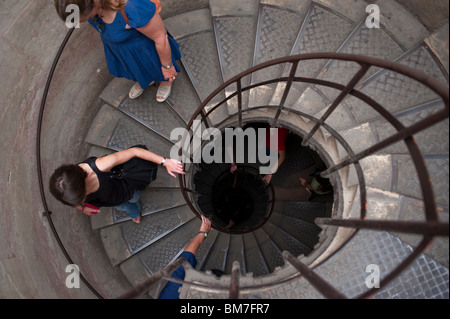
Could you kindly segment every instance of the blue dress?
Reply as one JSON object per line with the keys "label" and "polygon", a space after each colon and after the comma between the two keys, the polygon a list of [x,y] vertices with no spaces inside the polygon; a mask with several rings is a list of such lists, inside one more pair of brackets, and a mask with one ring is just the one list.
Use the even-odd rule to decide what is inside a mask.
{"label": "blue dress", "polygon": [[[129,0],[125,7],[125,11],[128,18],[131,29],[126,29],[126,23],[120,11],[116,13],[114,21],[109,24],[103,22],[101,18],[94,22],[93,19],[89,19],[89,23],[101,33],[101,38],[104,45],[104,50],[109,72],[116,77],[123,77],[139,83],[142,88],[147,88],[149,84],[153,81],[161,82],[165,80],[161,69],[162,65],[157,52],[154,41],[135,29],[142,27],[148,24],[155,14],[156,10],[156,5],[149,0]],[[172,61],[177,72],[180,72],[180,68],[176,63],[181,57],[179,46],[175,40],[169,36],[169,41],[171,49]]]}

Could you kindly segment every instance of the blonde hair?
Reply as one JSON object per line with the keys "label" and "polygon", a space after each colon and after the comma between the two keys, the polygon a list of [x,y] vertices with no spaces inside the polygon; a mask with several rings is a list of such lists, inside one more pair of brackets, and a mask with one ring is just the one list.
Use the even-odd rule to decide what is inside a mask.
{"label": "blonde hair", "polygon": [[[64,21],[66,20],[70,13],[66,12],[67,6],[72,5],[77,5],[80,11],[80,16],[87,16],[95,7],[94,0],[54,0],[54,4],[57,12],[60,18]],[[99,3],[102,8],[106,10],[120,11],[124,7],[128,0],[99,0]]]}
{"label": "blonde hair", "polygon": [[127,0],[103,0],[102,3],[103,1],[102,5],[103,9],[116,11],[120,11],[124,7],[127,2]]}

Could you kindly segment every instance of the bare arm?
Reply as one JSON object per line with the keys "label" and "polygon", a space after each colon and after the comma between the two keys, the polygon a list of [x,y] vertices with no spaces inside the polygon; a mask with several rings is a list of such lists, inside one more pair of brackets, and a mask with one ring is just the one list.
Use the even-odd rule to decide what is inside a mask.
{"label": "bare arm", "polygon": [[[151,39],[155,42],[156,49],[158,53],[160,60],[163,65],[169,65],[172,63],[171,50],[166,30],[161,17],[157,12],[145,27],[137,28],[137,30]],[[170,69],[162,68],[163,76],[170,82],[174,80],[172,79],[178,75],[173,65]]]}
{"label": "bare arm", "polygon": [[[199,233],[190,241],[185,250],[186,252],[190,252],[194,254],[195,255],[196,254],[198,249],[204,241],[205,237],[204,235]],[[202,224],[199,231],[208,233],[211,229],[211,221],[205,217],[203,215],[202,217]]]}
{"label": "bare arm", "polygon": [[276,164],[272,169],[272,174],[267,174],[269,175],[264,176],[263,180],[268,184],[270,183],[273,176],[279,168],[282,165],[286,158],[286,152],[285,150],[283,151],[279,151],[279,157],[277,160]]}
{"label": "bare arm", "polygon": [[[130,160],[135,157],[137,157],[154,163],[159,164],[163,161],[164,157],[156,154],[152,152],[138,147],[132,148],[117,152],[97,159],[96,164],[99,170],[105,172],[110,171],[114,167],[118,165],[122,164]],[[176,177],[175,173],[178,174],[184,174],[183,165],[180,161],[175,160],[171,159],[167,159],[164,165],[167,171],[172,177]]]}
{"label": "bare arm", "polygon": [[283,151],[279,151],[279,157],[277,165],[277,168],[279,168],[284,162],[286,158],[286,152],[284,149]]}

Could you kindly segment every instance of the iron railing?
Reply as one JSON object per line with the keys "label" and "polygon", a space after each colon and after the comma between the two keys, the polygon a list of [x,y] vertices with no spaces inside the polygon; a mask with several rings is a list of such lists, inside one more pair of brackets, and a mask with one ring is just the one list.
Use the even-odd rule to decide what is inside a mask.
{"label": "iron railing", "polygon": [[[258,65],[230,79],[214,91],[202,104],[193,115],[186,128],[188,132],[192,130],[194,121],[200,117],[206,127],[210,116],[220,107],[225,106],[227,102],[236,97],[238,102],[237,112],[215,126],[219,127],[232,119],[236,119],[240,128],[243,124],[243,113],[253,110],[275,110],[276,114],[270,123],[273,127],[278,126],[281,113],[286,112],[307,118],[316,123],[303,139],[303,145],[307,146],[315,133],[321,128],[327,130],[347,152],[349,158],[321,173],[324,178],[344,168],[353,164],[357,172],[360,194],[360,219],[321,218],[316,220],[316,224],[351,228],[356,231],[347,241],[354,237],[358,229],[420,234],[424,237],[411,254],[380,282],[380,288],[384,287],[411,265],[414,260],[429,247],[436,236],[449,236],[449,224],[439,221],[430,177],[422,154],[413,136],[418,133],[449,118],[449,95],[448,88],[430,76],[422,72],[394,62],[368,57],[337,53],[314,53],[281,58]],[[388,221],[382,220],[367,220],[367,192],[363,173],[359,161],[387,147],[401,141],[405,142],[417,172],[424,202],[425,222]],[[373,67],[395,72],[419,82],[437,94],[446,105],[443,109],[409,127],[405,127],[394,115],[372,98],[357,90],[356,86]],[[359,153],[355,154],[344,139],[338,133],[325,123],[344,99],[349,96],[356,97],[375,110],[397,130],[395,134]],[[334,88],[341,92],[328,108],[320,119],[299,111],[284,107],[294,81]],[[300,62],[319,59],[347,61],[359,64],[360,68],[347,85],[340,84],[319,79],[295,76]],[[257,106],[244,109],[243,100],[243,93],[258,87],[282,82],[286,83],[279,105],[273,106]],[[301,263],[288,252],[283,252],[283,259],[291,264],[309,281],[320,290],[323,295],[333,298],[344,297],[306,266]],[[242,79],[260,70],[279,64],[291,64],[289,76],[253,84],[244,88],[242,86]],[[193,192],[187,184],[187,176],[178,176],[184,198],[196,215],[201,214],[195,209]],[[220,94],[233,85],[237,90],[206,111],[206,107]],[[380,289],[372,288],[358,297],[365,298],[373,296]],[[237,291],[235,275],[232,291]]]}
{"label": "iron railing", "polygon": [[[276,110],[275,116],[270,124],[276,127],[283,110],[316,122],[314,127],[305,137],[303,142],[306,146],[314,134],[321,128],[326,129],[347,152],[349,158],[323,172],[324,178],[350,165],[356,168],[360,190],[361,211],[359,219],[316,219],[317,224],[353,228],[356,232],[360,229],[371,229],[381,231],[390,231],[420,234],[424,236],[421,242],[406,259],[381,281],[381,288],[386,286],[413,262],[431,243],[436,236],[449,236],[449,225],[439,221],[432,187],[424,159],[414,139],[413,135],[447,119],[449,115],[449,93],[446,87],[433,78],[421,72],[393,62],[360,56],[334,53],[315,53],[281,58],[258,65],[234,77],[215,90],[199,107],[187,125],[187,130],[192,129],[193,121],[200,116],[207,127],[209,117],[213,112],[236,96],[238,103],[238,112],[218,124],[219,127],[228,120],[235,118],[241,128],[243,123],[243,114],[248,111],[243,108],[243,93],[260,86],[284,82],[287,84],[278,106],[257,106],[249,110]],[[399,141],[405,141],[413,161],[418,175],[423,197],[425,214],[425,222],[417,222],[366,220],[367,196],[364,176],[359,161]],[[407,128],[387,110],[367,95],[354,88],[372,67],[393,71],[408,77],[421,83],[437,94],[444,102],[445,108]],[[359,153],[355,154],[342,136],[325,122],[347,96],[354,96],[373,108],[396,129],[397,133]],[[342,91],[321,118],[317,119],[306,113],[286,108],[285,103],[294,82],[300,82],[319,85]],[[318,59],[350,61],[360,64],[360,69],[346,86],[314,78],[295,77],[299,61],[314,60]],[[213,287],[191,282],[187,282],[169,277],[170,272],[185,262],[179,259],[159,272],[135,289],[122,296],[124,298],[135,297],[147,291],[156,282],[163,278],[167,280],[196,287],[196,289],[218,293],[228,290],[230,298],[239,298],[239,292],[247,292],[268,289],[268,285],[256,285],[252,287],[239,287],[240,274],[239,265],[234,262],[230,285],[227,289],[219,286]],[[69,263],[74,263],[64,246],[53,223],[44,190],[41,163],[41,133],[46,101],[52,78],[62,53],[74,30],[72,28],[67,34],[57,53],[48,77],[41,104],[36,141],[36,152],[39,188],[46,216],[49,222],[52,232]],[[342,294],[288,252],[284,252],[282,257],[300,273],[271,284],[271,287],[285,283],[300,275],[304,277],[325,296],[331,298],[345,298]],[[270,80],[242,87],[242,79],[255,72],[274,65],[292,63],[289,76]],[[206,112],[205,107],[217,96],[228,87],[236,83],[237,91],[224,99]],[[198,215],[200,214],[196,209],[191,197],[192,193],[186,185],[186,176],[180,176],[179,180],[183,195],[189,207]],[[99,298],[103,298],[81,273],[81,280]],[[375,287],[362,294],[358,298],[367,298],[376,293]]]}

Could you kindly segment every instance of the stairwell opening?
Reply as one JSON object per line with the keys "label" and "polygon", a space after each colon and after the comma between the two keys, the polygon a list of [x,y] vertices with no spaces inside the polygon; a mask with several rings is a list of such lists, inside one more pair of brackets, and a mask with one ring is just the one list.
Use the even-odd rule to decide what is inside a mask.
{"label": "stairwell opening", "polygon": [[[259,169],[264,164],[258,161],[254,163],[250,162],[248,152],[254,151],[252,147],[246,148],[247,152],[244,157],[245,162],[237,164],[237,169],[232,170],[232,164],[218,163],[208,164],[202,161],[193,171],[193,188],[195,192],[195,203],[201,213],[211,219],[214,228],[222,232],[233,234],[245,234],[253,232],[261,228],[268,222],[283,231],[283,225],[287,220],[280,222],[280,218],[271,219],[273,211],[278,215],[290,214],[289,218],[298,218],[307,219],[307,223],[313,226],[315,217],[330,217],[333,204],[334,192],[330,183],[326,193],[318,196],[302,185],[300,179],[306,179],[310,181],[314,172],[319,172],[326,167],[319,154],[307,147],[301,146],[302,138],[290,130],[285,140],[285,159],[273,176],[270,183],[266,182]],[[320,228],[315,225],[315,230],[311,232],[307,253],[311,253],[319,239]],[[255,129],[268,128],[268,123],[256,122],[250,123],[243,127],[244,131],[250,128]],[[244,143],[249,143],[247,138]],[[224,146],[223,152],[227,152]],[[288,247],[279,247],[283,249]]]}
{"label": "stairwell opening", "polygon": [[226,171],[221,174],[216,180],[213,185],[211,197],[214,227],[217,229],[234,233],[245,233],[253,231],[262,226],[268,219],[272,211],[270,191],[256,170],[249,166],[245,166],[238,169],[233,173]]}

